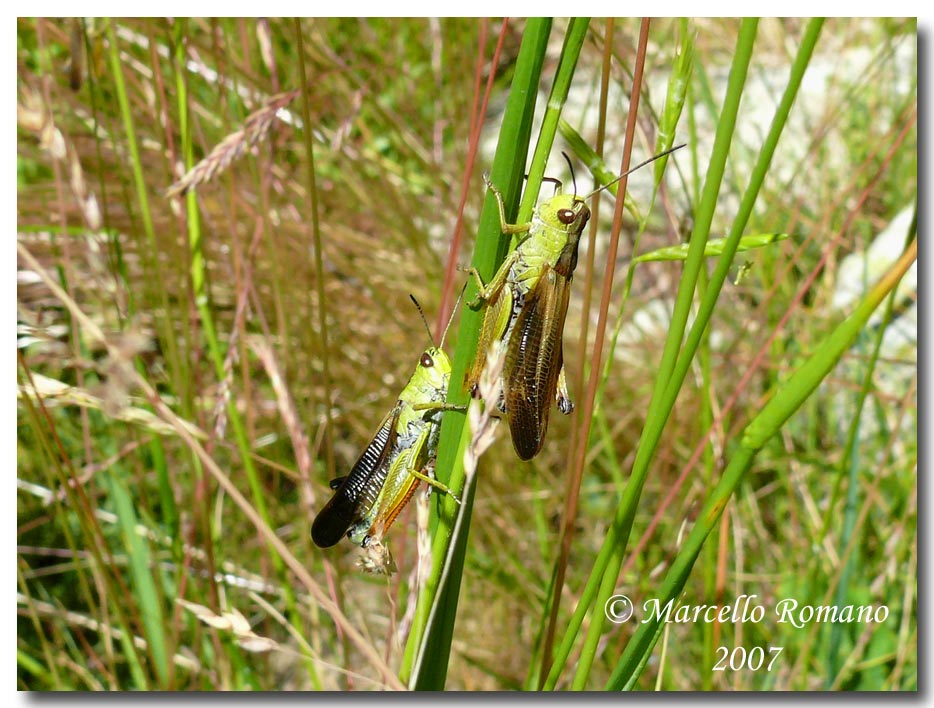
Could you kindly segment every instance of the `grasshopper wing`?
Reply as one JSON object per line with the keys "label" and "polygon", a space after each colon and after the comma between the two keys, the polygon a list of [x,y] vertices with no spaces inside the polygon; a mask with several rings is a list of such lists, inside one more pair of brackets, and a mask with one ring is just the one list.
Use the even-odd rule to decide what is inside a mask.
{"label": "grasshopper wing", "polygon": [[371,481],[377,474],[386,465],[396,437],[396,428],[401,410],[398,404],[384,419],[375,436],[360,456],[333,496],[315,518],[311,532],[314,543],[321,548],[333,546],[346,534],[351,525],[360,520],[363,512],[372,505],[379,491],[379,485],[374,489]]}
{"label": "grasshopper wing", "polygon": [[425,428],[411,446],[401,451],[394,459],[387,461],[388,469],[379,497],[368,513],[371,522],[366,535],[374,540],[380,540],[415,492],[420,480],[408,471],[411,470],[422,471],[427,462],[429,429]]}
{"label": "grasshopper wing", "polygon": [[563,362],[562,339],[570,292],[570,276],[546,265],[537,283],[526,299],[525,304],[519,314],[508,344],[503,374],[506,407],[514,449],[522,460],[530,460],[540,451],[547,429],[550,409],[555,399],[559,375]]}

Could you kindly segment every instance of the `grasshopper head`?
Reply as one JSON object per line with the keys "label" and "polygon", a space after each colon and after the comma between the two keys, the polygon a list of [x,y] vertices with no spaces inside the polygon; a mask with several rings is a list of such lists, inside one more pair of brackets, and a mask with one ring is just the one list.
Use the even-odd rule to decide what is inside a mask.
{"label": "grasshopper head", "polygon": [[413,378],[418,378],[421,382],[426,383],[433,388],[446,390],[451,370],[451,363],[447,355],[440,347],[430,346],[420,356],[417,369]]}
{"label": "grasshopper head", "polygon": [[588,222],[591,213],[583,198],[573,194],[559,194],[543,202],[540,207],[540,213],[543,223],[579,236]]}

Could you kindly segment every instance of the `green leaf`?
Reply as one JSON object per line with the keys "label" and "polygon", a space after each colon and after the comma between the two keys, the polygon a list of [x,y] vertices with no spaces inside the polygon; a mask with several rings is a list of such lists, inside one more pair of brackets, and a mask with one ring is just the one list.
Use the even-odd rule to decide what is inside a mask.
{"label": "green leaf", "polygon": [[[639,256],[633,259],[633,263],[638,263],[654,261],[663,261],[686,260],[690,246],[689,242],[679,245],[658,249]],[[766,246],[779,241],[787,239],[789,235],[785,233],[773,233],[741,237],[736,252],[742,252]],[[726,238],[709,240],[705,245],[704,252],[704,257],[711,257],[723,255],[727,242]]]}

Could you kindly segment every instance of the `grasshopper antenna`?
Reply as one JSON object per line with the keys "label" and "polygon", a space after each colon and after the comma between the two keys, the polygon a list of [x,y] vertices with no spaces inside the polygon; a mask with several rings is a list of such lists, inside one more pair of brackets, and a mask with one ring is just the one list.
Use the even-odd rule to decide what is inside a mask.
{"label": "grasshopper antenna", "polygon": [[450,316],[443,333],[440,341],[439,348],[443,349],[445,339],[459,305],[463,297],[468,282],[466,279],[455,302]]}
{"label": "grasshopper antenna", "polygon": [[568,165],[572,180],[573,192],[576,196],[577,193],[576,178],[572,162],[567,153],[562,150],[562,155],[566,161]]}
{"label": "grasshopper antenna", "polygon": [[433,342],[433,336],[429,325],[425,316],[422,308],[419,303],[416,299],[414,295],[410,293],[409,296],[412,301],[417,309],[429,335],[429,339]]}
{"label": "grasshopper antenna", "polygon": [[584,199],[588,199],[595,194],[615,184],[628,175],[651,163],[676,151],[681,148],[686,146],[686,143],[672,147],[642,162],[616,178],[585,196]]}

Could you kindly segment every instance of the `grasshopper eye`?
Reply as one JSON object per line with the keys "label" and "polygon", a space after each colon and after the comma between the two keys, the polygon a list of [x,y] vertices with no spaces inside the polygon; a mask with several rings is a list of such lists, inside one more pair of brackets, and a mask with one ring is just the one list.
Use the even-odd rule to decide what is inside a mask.
{"label": "grasshopper eye", "polygon": [[571,209],[564,208],[558,210],[557,215],[558,220],[563,224],[568,225],[572,224],[576,220],[576,215],[575,211]]}
{"label": "grasshopper eye", "polygon": [[434,362],[431,356],[425,351],[421,356],[419,362],[420,366],[427,368],[433,367]]}

